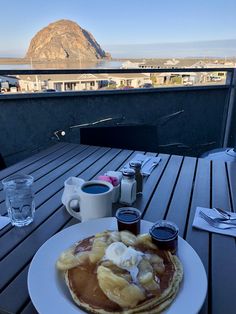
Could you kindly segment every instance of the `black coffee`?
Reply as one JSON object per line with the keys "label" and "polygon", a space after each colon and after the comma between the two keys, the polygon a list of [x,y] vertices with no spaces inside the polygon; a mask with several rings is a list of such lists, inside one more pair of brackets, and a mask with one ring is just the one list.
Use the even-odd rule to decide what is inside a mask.
{"label": "black coffee", "polygon": [[106,192],[109,191],[109,187],[103,184],[90,184],[92,185],[87,185],[82,188],[82,191],[86,193],[93,194],[101,194]]}

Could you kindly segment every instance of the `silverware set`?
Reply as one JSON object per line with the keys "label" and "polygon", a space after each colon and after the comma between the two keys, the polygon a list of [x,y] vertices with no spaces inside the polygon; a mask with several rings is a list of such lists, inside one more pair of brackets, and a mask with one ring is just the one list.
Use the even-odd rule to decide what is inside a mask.
{"label": "silverware set", "polygon": [[222,209],[216,207],[212,208],[219,214],[223,217],[218,219],[221,219],[233,221],[235,220],[236,222],[236,218],[233,218],[231,214],[228,212]]}
{"label": "silverware set", "polygon": [[230,213],[218,208],[214,208],[222,217],[213,218],[209,216],[202,211],[199,211],[199,216],[203,219],[210,225],[216,228],[223,229],[227,229],[236,228],[236,218],[233,218]]}

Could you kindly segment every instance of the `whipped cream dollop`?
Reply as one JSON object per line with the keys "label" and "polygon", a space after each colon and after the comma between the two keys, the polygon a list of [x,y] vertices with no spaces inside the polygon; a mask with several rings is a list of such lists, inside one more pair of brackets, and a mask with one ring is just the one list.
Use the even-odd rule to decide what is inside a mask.
{"label": "whipped cream dollop", "polygon": [[131,247],[127,247],[124,243],[120,242],[114,242],[107,247],[105,254],[104,259],[112,261],[115,265],[130,272],[130,274],[134,282],[138,281],[137,280],[137,276],[139,271],[137,266],[141,260],[143,255],[144,254],[140,252]]}

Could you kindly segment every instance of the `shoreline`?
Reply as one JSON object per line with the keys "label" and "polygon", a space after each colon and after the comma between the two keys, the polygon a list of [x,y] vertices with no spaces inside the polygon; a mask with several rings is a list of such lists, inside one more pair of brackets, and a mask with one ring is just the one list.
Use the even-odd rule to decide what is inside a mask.
{"label": "shoreline", "polygon": [[[67,65],[80,64],[82,65],[87,64],[97,64],[103,62],[110,61],[119,62],[123,62],[128,61],[135,62],[152,61],[152,62],[164,60],[170,60],[174,58],[142,58],[144,59],[136,58],[113,58],[109,60],[105,59],[103,59],[95,61],[81,62],[78,60],[69,60],[71,61],[65,60],[32,60],[25,58],[18,58],[0,57],[0,64],[4,65],[5,64],[32,64],[42,64],[46,65],[55,64]],[[225,58],[209,57],[205,58],[197,57],[186,57],[182,58],[175,58],[173,59],[180,60],[194,60],[198,61],[201,60],[210,61],[214,60],[225,61]],[[236,62],[236,58],[227,58],[227,62]]]}

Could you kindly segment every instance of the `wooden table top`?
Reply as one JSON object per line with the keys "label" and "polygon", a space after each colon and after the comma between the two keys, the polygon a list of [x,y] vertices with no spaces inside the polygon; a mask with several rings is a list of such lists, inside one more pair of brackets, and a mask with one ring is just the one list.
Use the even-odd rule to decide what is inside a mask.
{"label": "wooden table top", "polygon": [[[146,180],[142,197],[139,197],[134,205],[142,212],[143,219],[153,222],[159,219],[168,219],[178,224],[180,235],[196,250],[204,265],[208,278],[208,295],[200,313],[224,314],[236,313],[236,300],[235,296],[236,286],[236,238],[210,233],[192,228],[192,224],[196,206],[211,207],[219,207],[235,211],[236,205],[236,163],[213,162],[202,159],[165,154],[145,153],[149,156],[159,156],[163,159]],[[21,172],[32,175],[35,179],[34,187],[35,191],[36,212],[34,222],[25,228],[18,228],[8,225],[0,231],[0,313],[37,313],[30,300],[27,288],[27,273],[32,258],[41,245],[53,235],[59,231],[77,222],[67,212],[61,202],[64,181],[70,176],[77,176],[86,180],[90,180],[109,170],[118,170],[139,152],[135,151],[112,148],[90,146],[67,143],[59,143],[0,172],[0,180],[16,172]],[[1,184],[0,189],[0,215],[6,215],[4,196]]]}

